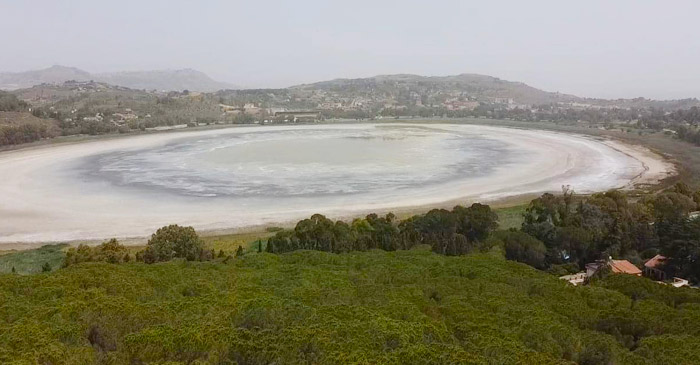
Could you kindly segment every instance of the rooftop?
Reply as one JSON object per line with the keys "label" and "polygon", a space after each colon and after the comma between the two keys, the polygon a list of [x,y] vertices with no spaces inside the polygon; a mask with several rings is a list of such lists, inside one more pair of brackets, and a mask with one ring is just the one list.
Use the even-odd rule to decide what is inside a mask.
{"label": "rooftop", "polygon": [[657,254],[657,255],[645,262],[644,266],[648,268],[656,268],[664,264],[667,258],[664,256]]}
{"label": "rooftop", "polygon": [[613,273],[621,273],[635,275],[642,275],[642,271],[633,264],[626,260],[611,260],[610,265]]}

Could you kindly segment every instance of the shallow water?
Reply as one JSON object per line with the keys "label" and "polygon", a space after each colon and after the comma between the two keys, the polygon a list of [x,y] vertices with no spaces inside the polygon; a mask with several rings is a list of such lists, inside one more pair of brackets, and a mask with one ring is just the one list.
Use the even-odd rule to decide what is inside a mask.
{"label": "shallow water", "polygon": [[404,189],[462,179],[485,176],[496,166],[504,166],[513,161],[513,154],[506,143],[468,133],[451,132],[438,129],[406,127],[389,127],[364,130],[349,129],[258,132],[239,134],[228,134],[179,139],[162,146],[126,152],[115,151],[84,159],[76,168],[81,174],[91,179],[108,181],[114,185],[166,191],[173,194],[206,197],[276,197],[366,193],[374,191]]}

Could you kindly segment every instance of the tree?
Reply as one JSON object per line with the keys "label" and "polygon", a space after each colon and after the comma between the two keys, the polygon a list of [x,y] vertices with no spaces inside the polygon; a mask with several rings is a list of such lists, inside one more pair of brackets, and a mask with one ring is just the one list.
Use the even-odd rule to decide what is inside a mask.
{"label": "tree", "polygon": [[52,269],[51,265],[47,262],[45,262],[41,267],[41,271],[44,272],[48,272],[52,271]]}
{"label": "tree", "polygon": [[542,242],[524,232],[518,231],[506,231],[496,236],[503,242],[506,258],[512,260],[524,263],[539,269],[545,268],[545,259],[546,247]]}
{"label": "tree", "polygon": [[235,257],[242,257],[244,254],[244,250],[243,250],[242,246],[239,245],[235,253]]}
{"label": "tree", "polygon": [[464,235],[469,241],[480,241],[486,239],[498,226],[498,217],[496,213],[492,211],[489,206],[477,203],[473,203],[470,207],[466,208],[462,206],[457,206],[453,208],[453,213],[457,214],[459,221],[458,232]]}
{"label": "tree", "polygon": [[76,248],[72,248],[67,251],[63,264],[64,267],[66,267],[84,262],[106,262],[116,264],[129,261],[130,257],[127,248],[120,244],[116,239],[113,238],[97,246],[93,247],[83,244],[80,245]]}
{"label": "tree", "polygon": [[415,223],[421,235],[423,235],[423,242],[431,245],[433,251],[437,253],[447,254],[449,246],[453,245],[457,229],[457,215],[445,209],[433,209],[423,216],[418,218]]}
{"label": "tree", "polygon": [[205,250],[203,243],[195,231],[193,227],[182,227],[178,225],[170,225],[158,229],[152,236],[148,242],[143,254],[143,258],[146,263],[150,263],[168,261],[174,258],[183,258],[189,261],[200,260],[207,257],[210,251]]}
{"label": "tree", "polygon": [[692,211],[696,208],[696,204],[691,197],[674,192],[668,192],[656,196],[652,203],[655,217],[657,221],[675,221],[685,219],[688,213]]}

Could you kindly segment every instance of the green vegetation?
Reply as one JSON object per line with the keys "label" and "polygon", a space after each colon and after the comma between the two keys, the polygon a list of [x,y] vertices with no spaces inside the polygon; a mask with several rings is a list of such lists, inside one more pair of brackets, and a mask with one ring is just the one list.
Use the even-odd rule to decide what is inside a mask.
{"label": "green vegetation", "polygon": [[513,228],[520,228],[524,220],[524,214],[528,204],[526,204],[508,207],[496,208],[494,210],[498,216],[498,225],[499,229],[506,230]]}
{"label": "green vegetation", "polygon": [[0,90],[0,146],[26,143],[31,142],[45,138],[50,138],[58,135],[58,130],[53,121],[40,119],[33,116],[29,113],[29,104],[19,99],[16,95],[6,92]]}
{"label": "green vegetation", "polygon": [[96,262],[98,261],[112,263],[118,263],[129,262],[131,259],[128,249],[120,244],[116,239],[112,239],[95,247],[91,247],[87,245],[82,244],[75,248],[69,248],[62,266],[66,267],[84,262]]}
{"label": "green vegetation", "polygon": [[261,240],[264,247],[267,239],[283,228],[275,227],[273,231],[266,230],[262,232],[252,232],[218,235],[201,237],[202,240],[205,246],[217,250],[222,250],[226,252],[234,252],[240,245],[246,250],[257,250],[258,241]]}
{"label": "green vegetation", "polygon": [[0,90],[0,111],[11,112],[16,112],[25,111],[29,108],[29,104],[21,100],[15,95],[11,93]]}
{"label": "green vegetation", "polygon": [[261,364],[274,363],[520,363],[643,364],[665,363],[688,364],[700,362],[697,344],[700,333],[700,294],[692,289],[666,288],[645,279],[611,277],[590,287],[573,287],[543,272],[487,254],[449,257],[432,253],[423,245],[412,250],[389,252],[375,250],[340,254],[306,251],[278,255],[248,254],[230,261],[189,262],[180,260],[150,265],[132,262],[124,264],[84,263],[46,274],[1,276],[0,363],[38,363],[216,363]]}
{"label": "green vegetation", "polygon": [[177,225],[170,225],[161,228],[156,231],[148,242],[145,250],[137,254],[137,260],[142,260],[146,263],[151,263],[169,261],[175,258],[183,258],[189,261],[199,260],[202,261],[212,259],[214,256],[213,252],[204,248],[204,244],[192,227],[181,227]]}
{"label": "green vegetation", "polygon": [[669,278],[676,276],[686,278],[695,283],[700,282],[700,219],[690,219],[690,212],[700,210],[700,191],[694,192],[685,184],[677,183],[672,190],[631,201],[623,192],[616,191],[594,194],[589,197],[578,197],[566,187],[560,196],[547,193],[532,201],[525,210],[521,230],[513,228],[492,234],[498,226],[498,216],[489,206],[476,203],[468,208],[457,206],[451,211],[437,209],[399,221],[390,213],[384,218],[371,213],[364,219],[355,219],[351,224],[341,221],[334,222],[319,213],[299,222],[293,230],[281,230],[268,240],[266,252],[279,253],[305,249],[340,253],[367,249],[405,250],[421,244],[428,244],[434,252],[446,255],[461,255],[476,251],[487,251],[495,247],[502,248],[506,258],[526,263],[538,269],[546,269],[553,273],[575,272],[583,269],[585,264],[610,257],[626,259],[640,267],[644,261],[659,253],[670,258],[663,268]]}
{"label": "green vegetation", "polygon": [[377,248],[389,251],[400,249],[406,250],[420,244],[428,244],[434,252],[449,255],[460,255],[470,253],[497,228],[497,215],[486,205],[476,203],[467,208],[458,205],[451,211],[443,209],[434,209],[423,215],[417,215],[396,223],[396,218],[391,212],[384,217],[371,214],[362,219],[355,219],[351,224],[341,221],[334,222],[322,215],[316,214],[307,219],[298,222],[294,230],[281,230],[268,240],[266,250],[268,252],[280,253],[301,249],[308,249],[332,252],[344,252]]}
{"label": "green vegetation", "polygon": [[58,244],[56,245],[47,245],[37,249],[6,253],[0,256],[0,274],[7,273],[11,273],[14,267],[15,272],[19,274],[28,274],[41,272],[43,264],[48,263],[52,269],[60,268],[66,255],[64,250],[69,246],[66,244]]}
{"label": "green vegetation", "polygon": [[631,202],[623,192],[615,191],[595,194],[586,198],[577,198],[570,190],[559,196],[548,194],[532,201],[526,212],[522,231],[540,240],[546,248],[546,256],[539,266],[548,267],[555,265],[573,264],[582,270],[586,263],[609,257],[624,258],[640,267],[644,261],[659,253],[670,258],[664,269],[669,277],[677,276],[689,279],[693,282],[700,282],[700,219],[689,219],[689,212],[700,210],[700,199],[694,200],[697,196],[687,185],[679,183],[671,190],[655,195],[646,196]]}

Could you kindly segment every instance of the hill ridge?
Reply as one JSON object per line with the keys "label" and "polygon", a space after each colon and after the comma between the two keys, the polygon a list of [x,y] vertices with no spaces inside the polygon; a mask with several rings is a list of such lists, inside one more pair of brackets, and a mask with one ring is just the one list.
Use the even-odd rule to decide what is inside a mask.
{"label": "hill ridge", "polygon": [[224,89],[236,89],[235,85],[214,80],[205,73],[191,68],[136,71],[125,71],[98,73],[91,73],[75,67],[59,65],[54,65],[47,68],[20,72],[10,72],[0,73],[0,89],[11,90],[29,88],[43,84],[61,84],[67,81],[91,81],[102,82],[133,89],[176,91],[188,90],[192,91],[211,92]]}

